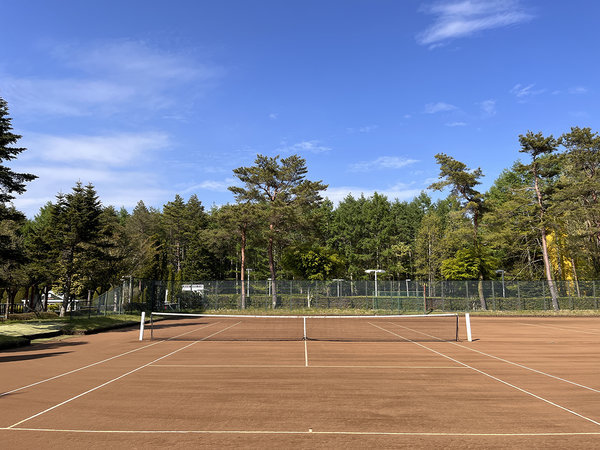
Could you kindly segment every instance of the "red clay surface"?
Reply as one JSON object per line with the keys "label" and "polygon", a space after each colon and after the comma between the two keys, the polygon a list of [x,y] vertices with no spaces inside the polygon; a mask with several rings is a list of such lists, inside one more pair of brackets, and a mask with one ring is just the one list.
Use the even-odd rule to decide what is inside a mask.
{"label": "red clay surface", "polygon": [[[323,448],[405,447],[410,448],[585,448],[597,447],[600,437],[600,318],[506,318],[472,317],[474,342],[467,342],[461,317],[459,342],[281,342],[138,341],[138,330],[124,330],[48,343],[0,353],[0,440],[3,448],[113,447],[146,448],[172,447]],[[403,335],[401,326],[377,324],[390,332]],[[219,323],[211,326],[211,333],[219,330]],[[179,323],[182,334],[189,327]]]}

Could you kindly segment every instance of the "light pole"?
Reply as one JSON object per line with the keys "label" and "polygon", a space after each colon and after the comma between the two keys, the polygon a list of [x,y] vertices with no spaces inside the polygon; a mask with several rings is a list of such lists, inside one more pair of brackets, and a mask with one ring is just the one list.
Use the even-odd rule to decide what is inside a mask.
{"label": "light pole", "polygon": [[254,269],[248,268],[246,269],[247,273],[247,291],[246,295],[249,296],[250,294],[250,272]]}
{"label": "light pole", "polygon": [[409,283],[411,280],[412,279],[408,279],[404,280],[406,281],[406,289],[407,297],[409,297]]}
{"label": "light pole", "polygon": [[502,287],[503,299],[505,296],[505,288],[504,275],[505,271],[503,270],[496,270],[497,275],[498,274],[501,274],[502,280]]}
{"label": "light pole", "polygon": [[375,297],[378,297],[377,277],[377,274],[380,273],[385,273],[385,271],[380,269],[369,269],[364,271],[366,272],[364,273],[374,273],[375,275]]}
{"label": "light pole", "polygon": [[337,283],[337,297],[340,297],[340,281],[344,281],[344,279],[334,279],[331,281],[336,281]]}

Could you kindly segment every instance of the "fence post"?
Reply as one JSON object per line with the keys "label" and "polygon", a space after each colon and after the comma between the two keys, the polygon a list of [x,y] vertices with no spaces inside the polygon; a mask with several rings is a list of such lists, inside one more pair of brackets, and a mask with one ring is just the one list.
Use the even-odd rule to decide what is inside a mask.
{"label": "fence post", "polygon": [[596,296],[596,285],[594,280],[593,282],[593,296],[595,300],[595,308],[597,311],[598,307],[598,298]]}
{"label": "fence post", "polygon": [[496,310],[497,310],[496,303],[495,291],[494,286],[494,280],[490,280],[491,284],[492,295],[493,309]]}
{"label": "fence post", "polygon": [[444,288],[445,282],[443,279],[441,282],[441,290],[442,306],[442,310],[445,311],[446,311],[445,302],[445,297]]}

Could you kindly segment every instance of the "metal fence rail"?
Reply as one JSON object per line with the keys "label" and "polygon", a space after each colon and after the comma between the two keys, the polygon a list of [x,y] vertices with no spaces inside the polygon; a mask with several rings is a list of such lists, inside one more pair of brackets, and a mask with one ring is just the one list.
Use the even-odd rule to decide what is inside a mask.
{"label": "metal fence rail", "polygon": [[[435,311],[454,312],[480,310],[479,281],[437,281],[430,283],[411,280],[388,281],[358,280],[309,281],[289,280],[276,280],[278,307],[289,309],[307,309],[314,308],[331,309],[384,310],[402,313]],[[79,299],[70,312],[74,315],[99,315],[133,313],[144,311],[194,311],[228,309],[241,309],[241,281],[193,281],[181,282],[127,278],[121,284],[89,301]],[[540,311],[553,309],[547,281],[513,281],[487,280],[482,282],[481,288],[489,310],[500,311]],[[598,310],[600,302],[600,281],[555,281],[559,294],[559,305],[562,310]],[[247,308],[272,310],[271,280],[245,280]],[[9,305],[9,314],[22,312],[22,305]],[[0,317],[4,314],[6,304],[0,303]]]}
{"label": "metal fence rail", "polygon": [[[479,281],[437,281],[430,283],[410,280],[388,281],[358,280],[312,281],[276,280],[278,306],[285,308],[325,308],[409,311],[435,310],[444,311],[471,311],[480,309]],[[113,293],[121,303],[110,302],[115,312],[150,310],[159,311],[173,311],[215,309],[241,309],[241,281],[193,281],[178,283],[163,281],[134,279],[125,281],[118,294]],[[549,310],[553,308],[547,281],[509,281],[485,280],[481,287],[489,310],[506,311],[533,310]],[[600,301],[600,281],[557,281],[560,308],[574,310],[598,310]],[[271,283],[268,279],[245,282],[246,292],[246,304],[249,308],[272,309]],[[108,305],[100,300],[99,305]]]}

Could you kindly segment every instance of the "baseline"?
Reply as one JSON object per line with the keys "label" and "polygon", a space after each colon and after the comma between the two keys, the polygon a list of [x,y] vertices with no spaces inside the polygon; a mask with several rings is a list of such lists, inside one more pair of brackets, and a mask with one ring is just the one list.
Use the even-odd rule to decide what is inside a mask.
{"label": "baseline", "polygon": [[23,431],[57,433],[98,434],[223,434],[242,435],[246,434],[287,435],[291,434],[300,435],[308,434],[323,435],[356,435],[367,436],[371,435],[390,436],[445,436],[449,437],[454,436],[458,437],[462,436],[467,437],[492,437],[496,436],[501,437],[511,437],[522,436],[526,437],[547,436],[595,436],[600,435],[600,432],[565,432],[519,433],[486,433],[418,432],[348,431],[330,431],[324,430],[320,431],[311,429],[307,430],[192,430],[88,430],[66,429],[40,428],[9,427],[7,428],[0,428],[0,431],[9,431],[16,432]]}

